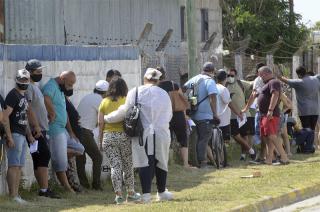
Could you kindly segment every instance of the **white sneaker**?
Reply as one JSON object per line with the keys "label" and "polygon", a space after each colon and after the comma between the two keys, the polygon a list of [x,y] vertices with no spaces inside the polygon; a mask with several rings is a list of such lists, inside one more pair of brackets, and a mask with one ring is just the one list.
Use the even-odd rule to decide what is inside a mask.
{"label": "white sneaker", "polygon": [[161,193],[157,193],[157,201],[168,201],[173,199],[173,194],[166,189],[165,191]]}
{"label": "white sneaker", "polygon": [[13,202],[14,201],[20,204],[28,204],[28,202],[22,199],[20,196],[17,196],[13,198]]}
{"label": "white sneaker", "polygon": [[145,204],[150,203],[152,199],[152,197],[150,193],[145,193],[143,194],[142,194],[141,198],[141,202]]}

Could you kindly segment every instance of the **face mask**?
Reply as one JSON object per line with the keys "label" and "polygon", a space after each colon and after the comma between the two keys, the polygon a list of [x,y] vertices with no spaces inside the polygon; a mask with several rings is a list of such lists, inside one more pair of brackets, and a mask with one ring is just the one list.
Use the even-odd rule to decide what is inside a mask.
{"label": "face mask", "polygon": [[64,91],[64,94],[68,97],[72,96],[73,94],[73,89],[69,90]]}
{"label": "face mask", "polygon": [[61,92],[65,93],[67,90],[65,86],[65,84],[59,84],[59,85]]}
{"label": "face mask", "polygon": [[42,77],[42,74],[33,74],[30,76],[33,82],[37,82],[41,81]]}
{"label": "face mask", "polygon": [[27,90],[29,85],[29,84],[20,83],[16,83],[18,88],[21,90]]}
{"label": "face mask", "polygon": [[233,77],[228,77],[228,82],[232,84],[233,83],[235,82],[235,78]]}

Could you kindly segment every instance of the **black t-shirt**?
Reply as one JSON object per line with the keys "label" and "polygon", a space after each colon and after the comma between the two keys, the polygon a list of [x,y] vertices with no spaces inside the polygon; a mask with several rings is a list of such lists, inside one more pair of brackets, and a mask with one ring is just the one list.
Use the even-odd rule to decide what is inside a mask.
{"label": "black t-shirt", "polygon": [[173,82],[174,81],[164,81],[160,82],[158,86],[168,92],[173,91],[173,89],[175,90],[179,90],[179,86],[178,84]]}
{"label": "black t-shirt", "polygon": [[73,131],[78,138],[81,136],[81,127],[79,123],[80,117],[79,113],[78,112],[72,103],[66,98],[66,108],[69,119],[69,121]]}
{"label": "black t-shirt", "polygon": [[27,116],[28,103],[26,97],[18,92],[15,88],[10,91],[6,97],[5,101],[5,105],[12,108],[13,110],[9,117],[10,123],[10,128],[12,133],[17,133],[22,135],[26,135],[26,128],[28,123]]}
{"label": "black t-shirt", "polygon": [[[281,86],[280,81],[275,79],[272,79],[266,83],[262,88],[257,100],[258,102],[259,110],[262,115],[266,115],[268,112],[269,107],[271,99],[272,94],[274,91],[278,91],[280,95],[281,91]],[[278,117],[280,116],[279,101],[278,99],[278,101],[275,108],[274,107],[273,115]]]}

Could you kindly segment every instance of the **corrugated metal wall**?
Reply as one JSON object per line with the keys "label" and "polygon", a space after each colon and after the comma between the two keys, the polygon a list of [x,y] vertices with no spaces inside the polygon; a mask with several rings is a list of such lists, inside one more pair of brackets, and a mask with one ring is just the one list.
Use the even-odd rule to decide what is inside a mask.
{"label": "corrugated metal wall", "polygon": [[149,22],[153,23],[153,29],[146,47],[149,47],[154,50],[160,42],[161,39],[170,27],[174,30],[169,46],[168,50],[174,51],[180,44],[180,27],[179,0],[5,0],[6,28],[5,38],[7,43],[30,44],[61,44],[84,45],[92,44],[103,45],[120,45],[133,43],[138,39],[146,23]]}

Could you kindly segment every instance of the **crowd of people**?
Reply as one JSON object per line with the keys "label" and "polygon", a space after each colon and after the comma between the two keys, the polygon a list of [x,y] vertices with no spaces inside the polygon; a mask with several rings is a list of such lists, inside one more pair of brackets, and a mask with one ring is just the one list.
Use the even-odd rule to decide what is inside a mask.
{"label": "crowd of people", "polygon": [[[103,190],[101,182],[101,171],[104,155],[111,170],[111,179],[115,195],[115,204],[121,204],[126,201],[148,203],[152,201],[151,188],[154,175],[156,179],[158,201],[173,200],[173,195],[166,186],[168,172],[169,150],[173,133],[180,146],[180,154],[183,165],[186,169],[208,169],[213,159],[209,145],[213,125],[220,128],[225,143],[230,143],[231,136],[241,147],[240,161],[245,161],[248,154],[253,164],[288,165],[291,154],[287,123],[292,110],[292,103],[283,90],[284,84],[296,90],[299,117],[303,128],[300,136],[305,132],[314,139],[316,127],[319,126],[319,108],[320,76],[314,76],[303,67],[296,68],[299,79],[288,79],[264,64],[260,63],[256,65],[256,73],[245,80],[239,79],[237,69],[217,70],[212,62],[204,63],[202,72],[181,85],[167,79],[164,67],[148,68],[145,72],[142,85],[129,90],[125,81],[118,70],[108,70],[106,79],[96,82],[93,92],[83,97],[77,107],[70,101],[77,78],[73,71],[64,71],[59,76],[52,78],[40,89],[37,83],[41,81],[43,67],[37,59],[27,61],[25,68],[17,71],[15,86],[3,100],[1,96],[0,121],[4,129],[1,133],[2,139],[6,142],[8,163],[7,180],[9,195],[15,202],[22,204],[28,203],[18,195],[22,168],[25,163],[27,145],[29,145],[33,162],[34,174],[39,186],[39,196],[51,198],[62,198],[50,189],[48,183],[49,176],[48,169],[50,160],[57,179],[66,191],[73,193],[86,189]],[[138,105],[140,112],[139,117],[144,131],[140,138],[127,136],[122,123],[133,105]],[[197,164],[189,165],[188,144],[191,122],[194,122],[197,134],[196,149]],[[86,154],[92,159],[92,182],[90,183],[86,174]],[[134,167],[138,169],[142,195],[135,191]],[[302,152],[313,153],[319,146],[312,141],[312,145],[299,150]],[[196,96],[188,100],[187,96],[190,91]],[[197,108],[190,113],[190,103]],[[254,145],[260,145],[260,151],[255,150]],[[122,193],[126,187],[126,196]]]}

